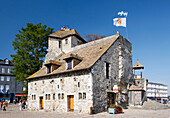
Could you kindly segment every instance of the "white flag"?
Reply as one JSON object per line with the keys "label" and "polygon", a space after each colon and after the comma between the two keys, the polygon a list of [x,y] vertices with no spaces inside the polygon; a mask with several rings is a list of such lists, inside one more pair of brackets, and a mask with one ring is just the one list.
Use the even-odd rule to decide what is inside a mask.
{"label": "white flag", "polygon": [[116,18],[114,19],[113,20],[113,24],[116,26],[121,26],[126,27],[126,18]]}

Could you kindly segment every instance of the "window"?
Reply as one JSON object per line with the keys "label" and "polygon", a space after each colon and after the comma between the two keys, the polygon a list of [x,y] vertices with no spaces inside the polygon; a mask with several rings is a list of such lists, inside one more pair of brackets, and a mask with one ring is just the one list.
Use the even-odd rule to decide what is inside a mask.
{"label": "window", "polygon": [[48,100],[50,100],[50,94],[48,94]]}
{"label": "window", "polygon": [[80,82],[78,82],[78,87],[80,87]]}
{"label": "window", "polygon": [[55,94],[53,94],[53,100],[55,100]]}
{"label": "window", "polygon": [[110,71],[109,73],[110,67],[109,63],[106,63],[106,79],[109,79],[109,75]]}
{"label": "window", "polygon": [[34,95],[34,100],[36,100],[36,95]]}
{"label": "window", "polygon": [[9,85],[6,85],[6,90],[9,90]]}
{"label": "window", "polygon": [[58,95],[58,99],[60,99],[60,92]]}
{"label": "window", "polygon": [[7,80],[5,81],[10,81],[10,77],[8,76],[7,75]]}
{"label": "window", "polygon": [[26,89],[26,87],[23,87],[23,91],[27,90]]}
{"label": "window", "polygon": [[2,68],[2,73],[5,73],[5,68]]}
{"label": "window", "polygon": [[9,71],[11,71],[9,67],[8,69],[8,73],[12,73]]}
{"label": "window", "polygon": [[50,94],[45,94],[45,100],[50,100]]}
{"label": "window", "polygon": [[83,93],[83,99],[86,99],[86,93]]}
{"label": "window", "polygon": [[72,60],[68,60],[67,63],[67,70],[70,69],[72,69]]}
{"label": "window", "polygon": [[62,98],[60,99],[64,99],[64,93],[62,93]]}
{"label": "window", "polygon": [[84,91],[82,95],[81,91],[79,94],[79,99],[86,99],[86,93]]}
{"label": "window", "polygon": [[7,60],[9,59],[5,60],[5,64],[9,64],[9,60]]}
{"label": "window", "polygon": [[65,39],[65,44],[68,44],[68,39]]}
{"label": "window", "polygon": [[4,88],[4,85],[0,85],[1,92]]}
{"label": "window", "polygon": [[1,81],[4,81],[4,76],[1,76]]}
{"label": "window", "polygon": [[45,98],[47,101],[47,95],[46,93]]}
{"label": "window", "polygon": [[47,68],[47,74],[50,73],[51,73],[51,65],[48,65]]}
{"label": "window", "polygon": [[59,48],[61,48],[61,41],[59,41]]}
{"label": "window", "polygon": [[32,100],[36,100],[36,95],[34,95],[36,94],[32,95]]}
{"label": "window", "polygon": [[79,93],[79,99],[82,99],[82,93]]}

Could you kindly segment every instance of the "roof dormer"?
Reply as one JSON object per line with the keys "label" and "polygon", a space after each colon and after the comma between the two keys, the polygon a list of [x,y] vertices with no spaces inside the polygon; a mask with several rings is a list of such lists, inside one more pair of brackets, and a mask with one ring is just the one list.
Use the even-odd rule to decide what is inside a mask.
{"label": "roof dormer", "polygon": [[9,60],[7,59],[3,60],[5,61],[5,64],[9,64]]}
{"label": "roof dormer", "polygon": [[47,74],[52,72],[61,66],[61,63],[57,61],[53,60],[49,60],[48,62],[44,64],[46,67],[46,72]]}
{"label": "roof dormer", "polygon": [[69,54],[69,55],[64,58],[64,59],[66,62],[66,70],[72,69],[77,65],[83,60],[81,57],[76,54]]}

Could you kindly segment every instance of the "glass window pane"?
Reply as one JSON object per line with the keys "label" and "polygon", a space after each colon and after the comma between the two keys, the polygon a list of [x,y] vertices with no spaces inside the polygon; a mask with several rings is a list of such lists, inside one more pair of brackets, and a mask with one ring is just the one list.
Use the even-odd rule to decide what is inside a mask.
{"label": "glass window pane", "polygon": [[4,76],[1,76],[1,81],[4,81]]}
{"label": "glass window pane", "polygon": [[8,75],[7,77],[7,81],[10,81],[10,77]]}

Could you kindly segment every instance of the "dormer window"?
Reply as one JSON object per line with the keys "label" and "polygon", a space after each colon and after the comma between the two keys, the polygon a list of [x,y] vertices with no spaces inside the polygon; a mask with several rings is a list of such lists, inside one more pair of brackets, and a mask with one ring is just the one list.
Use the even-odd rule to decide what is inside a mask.
{"label": "dormer window", "polygon": [[63,59],[66,61],[66,70],[72,69],[82,61],[82,58],[80,57],[76,54],[70,54],[66,56],[67,57]]}
{"label": "dormer window", "polygon": [[51,73],[51,65],[47,65],[46,68],[47,66],[47,74],[50,73]]}
{"label": "dormer window", "polygon": [[44,64],[46,67],[46,72],[47,74],[52,72],[61,66],[61,63],[57,61],[51,60],[48,61],[48,62]]}
{"label": "dormer window", "polygon": [[67,70],[69,69],[72,69],[73,67],[73,60],[71,59],[66,61],[67,63],[67,68],[66,66]]}
{"label": "dormer window", "polygon": [[5,64],[9,64],[9,60],[7,58],[5,61]]}

